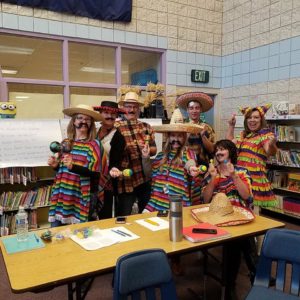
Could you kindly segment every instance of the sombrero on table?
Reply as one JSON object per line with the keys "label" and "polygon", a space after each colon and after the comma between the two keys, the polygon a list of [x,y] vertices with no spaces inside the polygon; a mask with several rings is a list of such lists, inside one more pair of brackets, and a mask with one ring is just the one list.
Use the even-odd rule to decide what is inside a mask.
{"label": "sombrero on table", "polygon": [[194,101],[200,103],[202,110],[202,112],[205,112],[209,110],[213,107],[213,101],[211,98],[211,97],[204,93],[198,92],[187,92],[189,93],[185,93],[177,97],[176,102],[176,104],[180,107],[184,109],[186,109],[189,102]]}
{"label": "sombrero on table", "polygon": [[102,117],[98,112],[94,111],[93,107],[85,104],[78,104],[77,106],[64,109],[63,112],[66,115],[71,117],[76,114],[83,114],[91,117],[96,121],[102,121]]}
{"label": "sombrero on table", "polygon": [[185,123],[174,123],[170,124],[158,125],[152,126],[152,127],[155,132],[159,133],[178,132],[192,133],[196,134],[202,132],[200,131],[204,129],[204,126],[195,124]]}
{"label": "sombrero on table", "polygon": [[198,208],[192,209],[191,213],[194,218],[199,222],[207,222],[219,226],[229,226],[238,225],[246,223],[253,221],[255,217],[253,213],[249,210],[243,207],[232,205],[230,201],[227,196],[223,193],[217,193],[213,198],[209,205]]}

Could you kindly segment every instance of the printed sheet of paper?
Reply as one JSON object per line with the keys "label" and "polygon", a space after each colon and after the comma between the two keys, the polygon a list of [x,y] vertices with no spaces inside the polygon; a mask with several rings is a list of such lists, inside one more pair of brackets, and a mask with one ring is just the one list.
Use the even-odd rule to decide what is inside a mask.
{"label": "printed sheet of paper", "polygon": [[130,231],[124,227],[120,226],[121,227],[117,227],[106,229],[95,229],[90,237],[86,238],[80,238],[75,235],[71,235],[70,238],[86,250],[96,250],[105,247],[110,246],[117,243],[124,242],[140,238],[139,236]]}
{"label": "printed sheet of paper", "polygon": [[1,138],[0,149],[0,168],[15,167],[47,166],[48,157],[52,154],[49,148],[51,142],[56,141],[60,142],[62,138],[59,121],[57,120],[29,120],[7,119],[0,119],[0,134]]}
{"label": "printed sheet of paper", "polygon": [[158,217],[153,217],[149,218],[141,219],[134,221],[141,225],[153,231],[157,231],[170,228],[169,227],[169,223],[168,221]]}

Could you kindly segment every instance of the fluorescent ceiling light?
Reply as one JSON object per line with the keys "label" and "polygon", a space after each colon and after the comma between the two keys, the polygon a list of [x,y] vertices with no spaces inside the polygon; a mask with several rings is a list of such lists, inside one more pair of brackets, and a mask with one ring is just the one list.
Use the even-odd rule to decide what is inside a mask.
{"label": "fluorescent ceiling light", "polygon": [[13,75],[17,74],[19,72],[17,70],[7,69],[1,69],[2,73],[2,74],[6,74]]}
{"label": "fluorescent ceiling light", "polygon": [[34,49],[30,48],[15,47],[0,45],[0,53],[12,54],[25,55],[31,55],[34,51]]}
{"label": "fluorescent ceiling light", "polygon": [[[115,70],[113,69],[98,68],[92,67],[83,67],[79,70],[84,72],[99,73],[104,73],[115,74]],[[128,71],[122,71],[122,73],[128,73]]]}
{"label": "fluorescent ceiling light", "polygon": [[27,99],[30,97],[28,96],[17,96],[14,98],[19,99]]}

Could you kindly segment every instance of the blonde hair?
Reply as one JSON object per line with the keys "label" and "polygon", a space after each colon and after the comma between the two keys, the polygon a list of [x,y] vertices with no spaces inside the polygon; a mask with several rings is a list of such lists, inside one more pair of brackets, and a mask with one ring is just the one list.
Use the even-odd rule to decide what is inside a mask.
{"label": "blonde hair", "polygon": [[[74,125],[75,120],[78,114],[74,114],[70,120],[68,125],[67,128],[67,135],[68,139],[72,140],[73,142],[76,138],[76,129]],[[96,137],[96,128],[95,123],[93,118],[91,116],[91,125],[88,131],[87,141],[91,141],[95,139]]]}

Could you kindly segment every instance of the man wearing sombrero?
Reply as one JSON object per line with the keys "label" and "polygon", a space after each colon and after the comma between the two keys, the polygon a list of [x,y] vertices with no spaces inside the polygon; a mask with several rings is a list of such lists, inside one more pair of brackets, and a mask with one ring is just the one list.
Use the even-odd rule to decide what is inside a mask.
{"label": "man wearing sombrero", "polygon": [[[214,146],[214,131],[212,127],[206,123],[201,120],[200,114],[209,110],[213,107],[213,102],[210,96],[200,92],[189,92],[181,95],[177,97],[176,102],[177,106],[182,110],[186,110],[188,114],[188,118],[183,120],[185,124],[186,123],[190,123],[195,124],[202,126],[201,132],[197,134],[193,134],[189,135],[187,143],[190,148],[196,152],[197,158],[197,164],[204,164],[208,165],[209,160],[213,152]],[[171,122],[176,122],[175,118],[172,118]]]}
{"label": "man wearing sombrero", "polygon": [[[94,110],[99,112],[102,118],[101,125],[97,133],[97,137],[101,142],[103,146],[108,159],[108,165],[111,147],[111,141],[115,134],[120,134],[114,126],[116,120],[119,115],[120,114],[125,112],[118,107],[117,102],[111,101],[102,101],[100,106],[93,106]],[[103,206],[98,214],[99,219],[112,218],[113,202],[113,193],[112,189],[111,182],[108,178],[104,178],[102,175],[100,181],[100,186],[104,187],[104,195],[99,195],[100,198],[103,199]]]}
{"label": "man wearing sombrero", "polygon": [[[155,155],[157,150],[154,137],[154,133],[150,125],[138,120],[140,111],[140,107],[144,105],[136,92],[127,92],[124,98],[121,98],[119,104],[125,112],[121,120],[115,123],[118,134],[115,134],[111,142],[110,163],[110,175],[113,177],[118,177],[117,182],[118,201],[117,208],[117,215],[122,216],[131,214],[132,208],[135,201],[138,200],[139,212],[142,212],[148,201],[150,196],[151,187],[149,179],[144,171],[143,167],[142,150],[145,145],[149,145],[150,153],[151,156]],[[131,176],[119,176],[124,169],[131,169],[133,173]]]}
{"label": "man wearing sombrero", "polygon": [[84,104],[80,104],[75,107],[64,109],[63,113],[71,117],[70,121],[67,128],[67,135],[71,145],[70,153],[62,153],[57,156],[50,156],[47,164],[57,170],[50,200],[51,204],[49,212],[49,221],[52,227],[69,224],[84,222],[89,220],[90,207],[91,199],[97,192],[100,171],[105,172],[105,165],[101,164],[105,162],[104,151],[99,141],[95,139],[96,135],[95,121],[101,121],[102,119],[99,113],[94,111],[92,107]]}

